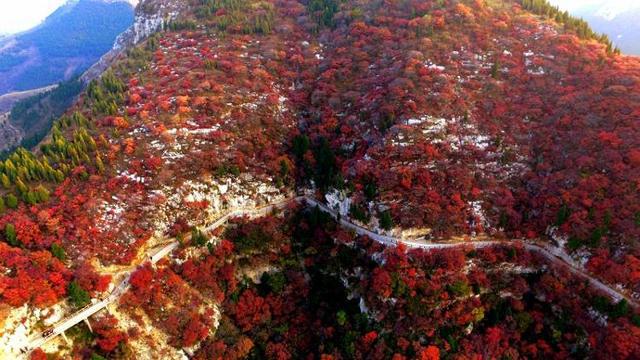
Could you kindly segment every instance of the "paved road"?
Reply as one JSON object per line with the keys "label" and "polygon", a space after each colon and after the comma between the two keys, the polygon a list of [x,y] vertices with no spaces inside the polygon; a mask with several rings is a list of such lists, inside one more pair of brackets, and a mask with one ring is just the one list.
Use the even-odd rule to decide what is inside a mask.
{"label": "paved road", "polygon": [[[112,291],[108,296],[98,299],[92,299],[92,303],[77,311],[75,313],[60,321],[53,327],[48,330],[46,337],[41,334],[37,334],[33,336],[25,352],[29,352],[43,345],[47,342],[101,310],[108,306],[110,303],[114,302],[128,290],[130,286],[129,282],[132,272],[128,272],[123,280]],[[175,249],[180,244],[175,240],[162,248],[156,253],[165,256]],[[161,259],[161,257],[156,259],[151,259],[151,263],[155,263]]]}
{"label": "paved road", "polygon": [[[528,250],[539,254],[555,264],[563,265],[573,274],[589,281],[591,285],[609,296],[612,300],[617,301],[624,299],[633,307],[637,308],[640,306],[637,301],[622,293],[590,275],[574,265],[573,260],[564,252],[559,253],[548,244],[540,244],[519,240],[500,241],[496,240],[452,243],[438,243],[419,241],[405,240],[389,236],[378,234],[342,218],[339,221],[343,227],[353,230],[360,235],[365,235],[378,242],[388,245],[394,246],[400,243],[404,244],[407,248],[436,249],[443,249],[461,247],[467,247],[480,248],[501,245],[512,246],[516,244],[521,244]],[[303,200],[312,206],[318,206],[319,209],[332,215],[334,219],[338,219],[338,215],[336,211],[330,208],[314,199],[306,197],[296,198],[299,202]]]}
{"label": "paved road", "polygon": [[[43,345],[72,327],[90,317],[94,314],[103,309],[121,297],[130,287],[129,281],[133,270],[126,273],[124,278],[119,284],[107,297],[100,299],[93,299],[92,303],[81,309],[57,323],[46,332],[46,337],[41,334],[37,334],[32,337],[25,351],[27,353]],[[248,216],[252,218],[264,216],[278,209],[282,209],[291,203],[292,199],[286,199],[260,208],[244,209],[234,209],[228,212],[214,222],[205,226],[205,231],[211,231],[223,225],[231,218]],[[181,244],[177,241],[173,240],[156,252],[148,255],[149,261],[154,264],[175,250]],[[295,198],[294,201],[299,201],[303,198]]]}
{"label": "paved road", "polygon": [[[424,241],[406,240],[377,233],[338,216],[337,212],[315,199],[303,196],[288,199],[259,208],[245,209],[233,209],[212,223],[205,226],[205,231],[211,231],[223,225],[231,218],[248,216],[252,218],[264,216],[278,209],[283,209],[293,201],[317,207],[339,221],[340,225],[355,232],[360,235],[365,235],[373,240],[389,246],[395,246],[401,243],[409,248],[419,248],[428,250],[464,247],[482,248],[492,246],[522,244],[527,250],[538,253],[552,262],[566,267],[573,274],[588,280],[591,285],[609,296],[615,301],[626,299],[629,304],[635,308],[640,307],[636,301],[588,274],[581,269],[576,267],[570,259],[564,254],[557,255],[545,244],[541,245],[520,240],[508,241],[481,241],[450,243],[436,243]],[[30,342],[26,352],[30,352],[44,344],[80,322],[88,318],[122,296],[130,287],[129,281],[132,271],[126,274],[122,282],[105,299],[94,299],[95,303],[89,305],[57,323],[49,332],[47,336],[40,334],[35,335]],[[179,246],[179,241],[173,240],[153,254],[149,254],[149,259],[152,263],[156,263],[169,254]]]}

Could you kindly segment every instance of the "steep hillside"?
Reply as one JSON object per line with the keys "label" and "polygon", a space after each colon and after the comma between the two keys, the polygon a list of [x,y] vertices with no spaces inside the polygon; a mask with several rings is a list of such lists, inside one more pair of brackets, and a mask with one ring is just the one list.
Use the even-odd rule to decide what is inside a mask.
{"label": "steep hillside", "polygon": [[[60,116],[72,105],[74,100],[83,88],[83,84],[76,77],[64,82],[55,85],[51,89],[16,102],[8,114],[9,126],[15,129],[19,129],[20,136],[14,139],[9,138],[4,141],[6,148],[0,149],[6,151],[21,146],[29,149],[37,145],[47,134],[51,128],[51,124]],[[6,152],[0,153],[6,156]]]}
{"label": "steep hillside", "polygon": [[9,112],[14,104],[19,101],[51,90],[57,86],[55,85],[51,85],[41,88],[20,92],[16,92],[7,94],[0,96],[0,113],[4,113]]}
{"label": "steep hillside", "polygon": [[0,45],[0,94],[16,91],[28,90],[50,85],[70,78],[81,73],[95,62],[112,47],[115,38],[133,23],[133,9],[129,3],[122,1],[80,0],[70,2],[53,13],[39,26],[24,33],[2,39]]}
{"label": "steep hillside", "polygon": [[[89,82],[102,74],[113,62],[119,56],[153,33],[162,30],[167,23],[177,16],[184,6],[177,2],[164,2],[162,7],[152,7],[153,1],[147,1],[144,8],[138,9],[133,24],[120,34],[105,47],[104,33],[95,39],[90,32],[98,30],[104,23],[86,23],[86,18],[73,26],[57,26],[64,29],[50,29],[54,23],[62,21],[77,23],[77,18],[87,11],[102,12],[102,17],[116,15],[109,6],[113,3],[126,4],[121,0],[108,1],[100,0],[103,4],[81,4],[77,1],[69,3],[49,17],[46,24],[51,31],[61,30],[61,37],[66,30],[78,36],[92,38],[85,41],[79,41],[75,38],[66,40],[69,46],[74,46],[73,52],[81,51],[81,47],[91,43],[95,46],[99,41],[104,49],[93,54],[91,60],[93,64],[88,63],[82,68],[73,71],[83,71],[82,76],[74,76],[67,80],[41,89],[7,94],[0,97],[0,111],[11,111],[5,117],[4,124],[0,131],[0,156],[4,157],[8,152],[20,146],[30,149],[41,141],[51,129],[52,122],[63,113],[73,102],[79,93]],[[132,6],[137,6],[137,1],[129,1]],[[84,71],[89,64],[91,67]],[[99,60],[95,61],[99,55]]]}
{"label": "steep hillside", "polygon": [[[640,59],[618,55],[606,39],[590,31],[583,22],[537,8],[539,2],[508,0],[470,1],[196,0],[189,2],[155,0],[140,3],[139,12],[176,14],[174,20],[139,17],[141,27],[166,28],[111,60],[111,68],[88,86],[78,102],[56,121],[48,138],[34,153],[18,150],[0,165],[0,228],[4,229],[0,250],[1,347],[9,354],[27,353],[38,359],[51,355],[88,358],[320,358],[324,359],[485,358],[640,358],[640,248],[639,147]],[[64,330],[71,342],[66,345],[58,335]]]}

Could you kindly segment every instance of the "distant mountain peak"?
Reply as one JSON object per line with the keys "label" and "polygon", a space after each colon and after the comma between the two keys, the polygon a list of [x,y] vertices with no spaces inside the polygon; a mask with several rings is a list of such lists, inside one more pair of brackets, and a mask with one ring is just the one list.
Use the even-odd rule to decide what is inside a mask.
{"label": "distant mountain peak", "polygon": [[115,3],[124,2],[128,3],[133,7],[135,8],[140,1],[141,0],[67,0],[67,2],[62,6],[69,5],[73,5],[81,1],[91,1],[109,3]]}

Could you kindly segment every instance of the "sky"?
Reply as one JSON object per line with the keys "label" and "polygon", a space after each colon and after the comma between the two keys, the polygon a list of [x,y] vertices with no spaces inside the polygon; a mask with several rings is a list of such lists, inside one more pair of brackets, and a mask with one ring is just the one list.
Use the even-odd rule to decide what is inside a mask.
{"label": "sky", "polygon": [[67,1],[65,0],[0,0],[0,34],[14,33],[30,29],[38,24],[59,7]]}
{"label": "sky", "polygon": [[597,16],[609,20],[615,19],[620,14],[631,11],[631,10],[640,8],[640,1],[636,0],[547,0],[551,3],[578,16],[583,15],[588,15]]}
{"label": "sky", "polygon": [[[600,0],[547,0],[551,3],[560,7],[564,9],[570,10],[578,8],[581,6],[585,6],[587,4],[596,4],[604,2]],[[619,1],[619,0],[616,2],[625,2],[623,1]],[[617,1],[613,1],[611,2],[615,2]]]}

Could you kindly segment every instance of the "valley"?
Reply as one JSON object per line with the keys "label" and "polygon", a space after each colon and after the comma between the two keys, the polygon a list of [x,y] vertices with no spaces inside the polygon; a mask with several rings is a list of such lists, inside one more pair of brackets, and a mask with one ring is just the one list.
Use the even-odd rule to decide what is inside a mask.
{"label": "valley", "polygon": [[10,93],[0,96],[0,112],[9,112],[15,103],[19,101],[30,97],[36,95],[55,89],[56,85],[51,85],[31,90]]}
{"label": "valley", "polygon": [[0,96],[12,92],[28,91],[71,79],[74,76],[81,74],[111,48],[117,35],[133,23],[133,9],[129,3],[121,1],[108,2],[97,0],[82,0],[69,3],[59,9],[33,29],[2,39],[0,43]]}

